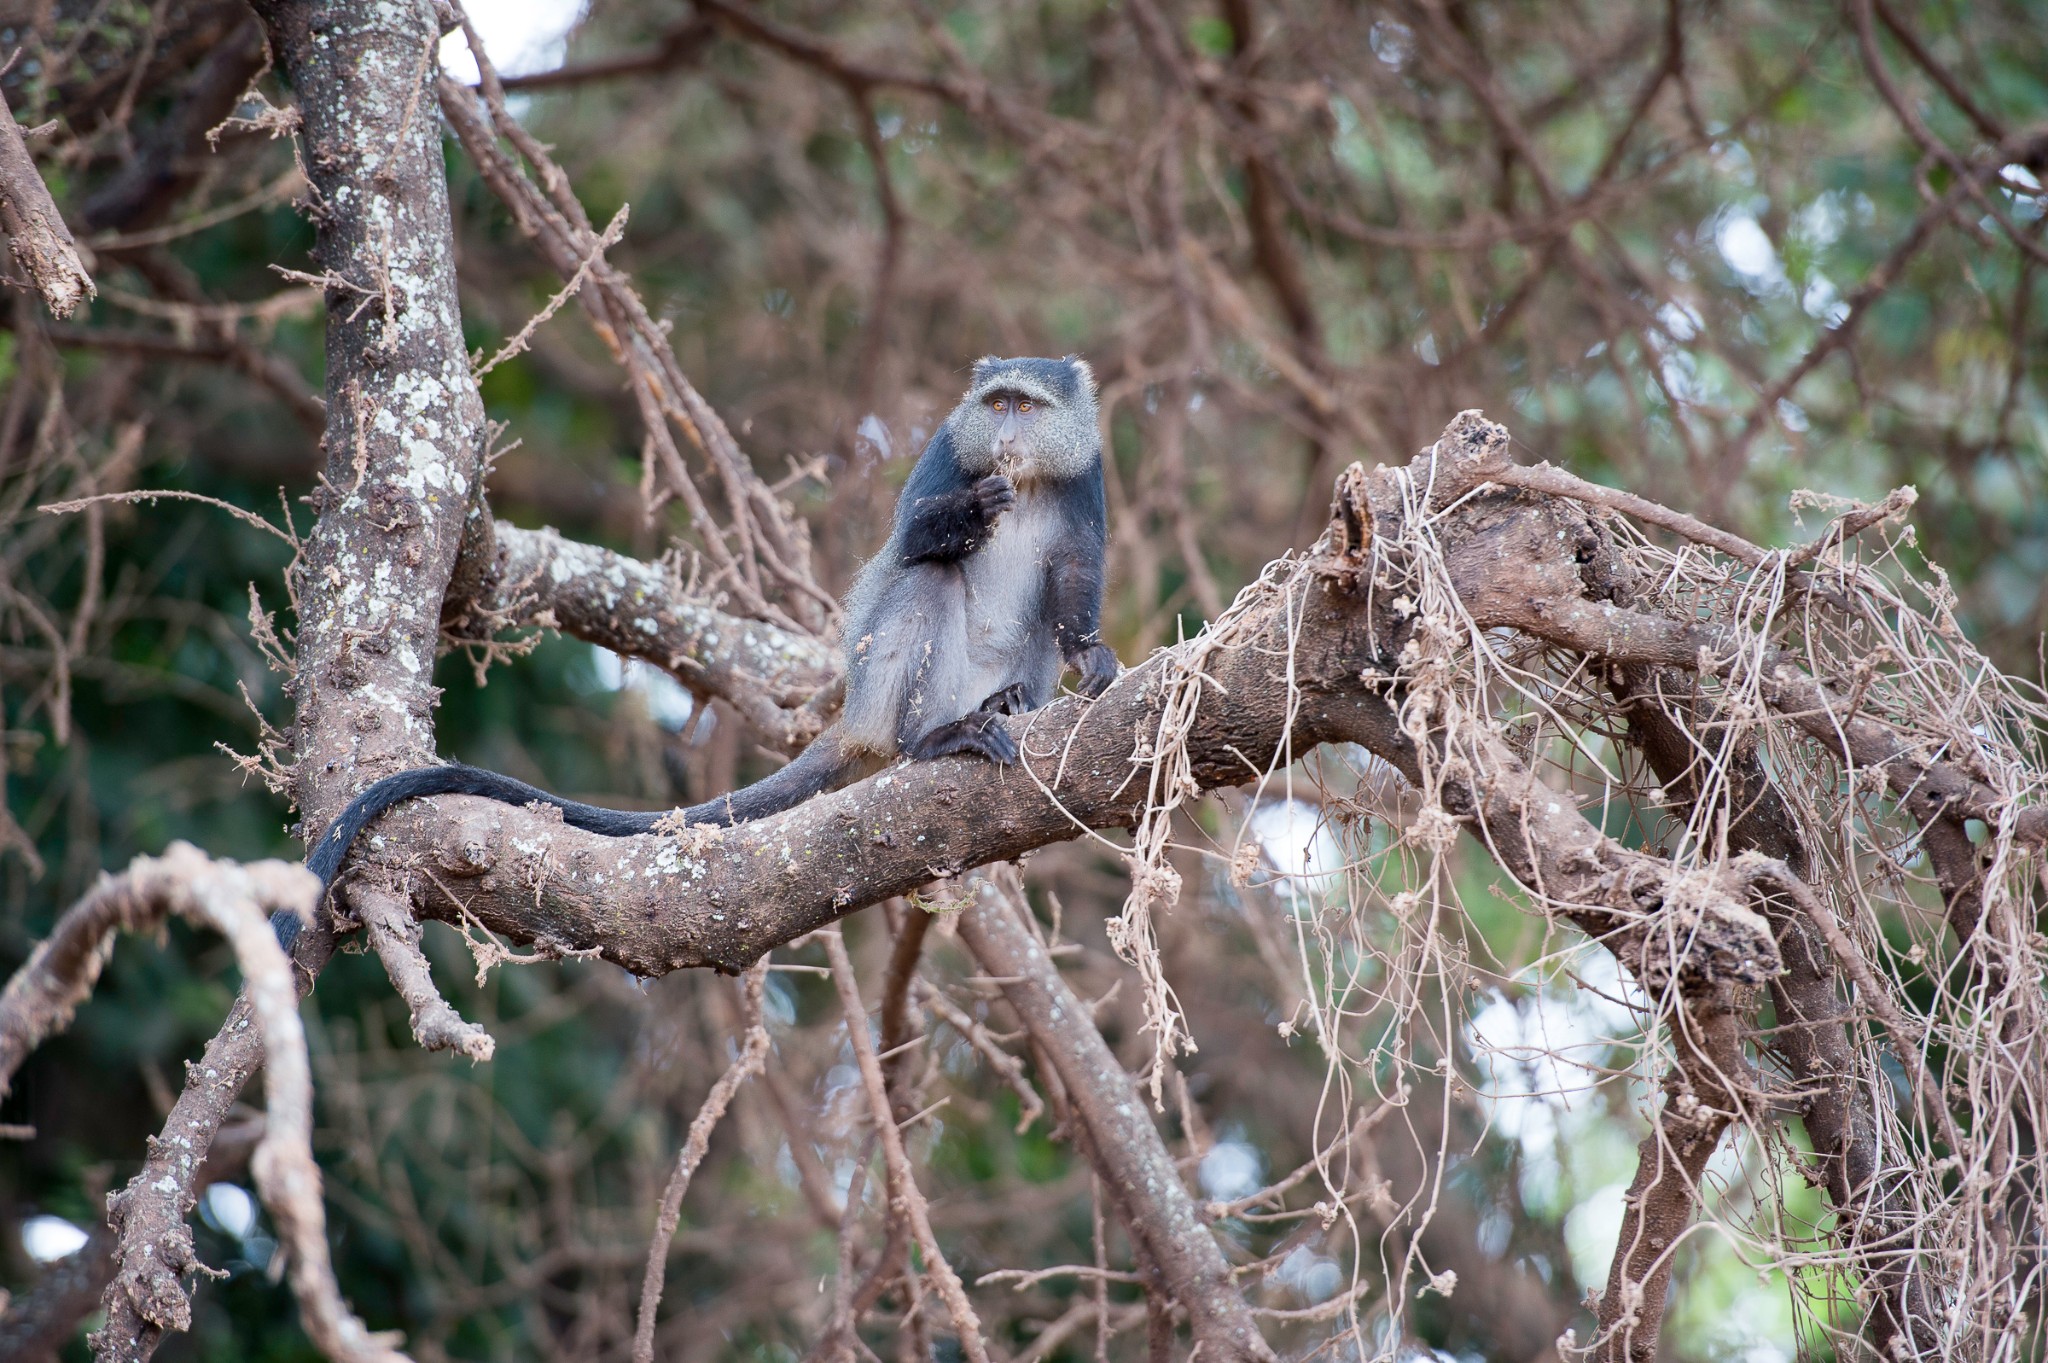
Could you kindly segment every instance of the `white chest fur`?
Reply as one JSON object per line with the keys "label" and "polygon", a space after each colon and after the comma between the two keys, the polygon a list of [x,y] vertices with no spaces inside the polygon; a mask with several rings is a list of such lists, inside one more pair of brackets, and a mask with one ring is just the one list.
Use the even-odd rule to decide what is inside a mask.
{"label": "white chest fur", "polygon": [[1039,619],[1048,556],[1059,530],[1058,510],[1054,501],[1026,485],[1019,488],[1017,504],[999,520],[990,540],[962,563],[966,594],[966,618],[968,651],[980,667],[1000,666],[1020,658]]}

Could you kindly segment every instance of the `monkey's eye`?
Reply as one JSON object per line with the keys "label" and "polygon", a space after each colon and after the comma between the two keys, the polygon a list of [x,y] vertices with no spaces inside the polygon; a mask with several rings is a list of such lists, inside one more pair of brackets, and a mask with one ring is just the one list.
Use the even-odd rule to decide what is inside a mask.
{"label": "monkey's eye", "polygon": [[1021,414],[1030,412],[1033,408],[1033,402],[1029,399],[1024,399],[1020,398],[1017,403],[1017,411]]}
{"label": "monkey's eye", "polygon": [[994,412],[1002,412],[1006,410],[1007,404],[1006,399],[999,397],[994,397],[989,400],[989,405]]}

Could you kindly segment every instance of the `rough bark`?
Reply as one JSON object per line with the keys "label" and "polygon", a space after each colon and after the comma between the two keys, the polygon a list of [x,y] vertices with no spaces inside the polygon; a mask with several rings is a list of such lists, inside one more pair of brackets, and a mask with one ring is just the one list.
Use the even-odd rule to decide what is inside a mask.
{"label": "rough bark", "polygon": [[686,587],[673,567],[639,561],[602,547],[569,540],[550,529],[527,530],[497,524],[495,563],[472,600],[469,612],[487,627],[546,626],[663,668],[701,699],[719,698],[734,706],[770,745],[788,753],[801,750],[829,721],[841,668],[839,657],[813,636],[726,613]]}
{"label": "rough bark", "polygon": [[439,23],[426,3],[377,6],[326,0],[271,1],[257,6],[281,69],[296,94],[328,310],[324,488],[298,580],[298,671],[289,690],[297,711],[292,795],[314,833],[367,781],[431,758],[439,614],[477,487],[484,432],[482,411],[461,333],[446,182],[433,89]]}
{"label": "rough bark", "polygon": [[[439,612],[476,494],[484,419],[460,329],[445,175],[431,85],[440,26],[431,7],[274,0],[257,7],[273,54],[298,99],[312,219],[328,304],[326,463],[317,521],[294,585],[299,611],[297,670],[287,688],[297,708],[291,788],[308,832],[317,833],[360,785],[432,754],[432,668],[439,640]],[[144,1360],[190,1313],[178,1275],[195,1266],[184,1218],[193,1207],[196,1171],[235,1098],[265,1057],[252,1006],[244,995],[193,1071],[141,1173],[109,1202],[125,1258],[150,1253],[165,1267],[147,1294],[127,1292],[118,1277],[107,1294],[108,1323],[95,1339],[100,1359]],[[296,959],[303,990],[333,951],[331,935],[318,924],[300,936]]]}
{"label": "rough bark", "polygon": [[82,302],[97,295],[97,290],[81,260],[73,238],[47,188],[36,169],[20,127],[0,95],[0,224],[10,236],[13,259],[25,270],[53,317],[68,318]]}

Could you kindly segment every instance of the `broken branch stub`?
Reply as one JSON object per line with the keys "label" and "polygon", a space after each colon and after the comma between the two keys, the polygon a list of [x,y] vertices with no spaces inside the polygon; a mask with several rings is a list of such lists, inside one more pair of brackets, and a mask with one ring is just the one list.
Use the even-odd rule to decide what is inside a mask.
{"label": "broken branch stub", "polygon": [[0,225],[9,235],[11,254],[28,275],[54,318],[69,319],[81,302],[97,296],[97,289],[82,261],[73,238],[28,151],[21,128],[0,95]]}

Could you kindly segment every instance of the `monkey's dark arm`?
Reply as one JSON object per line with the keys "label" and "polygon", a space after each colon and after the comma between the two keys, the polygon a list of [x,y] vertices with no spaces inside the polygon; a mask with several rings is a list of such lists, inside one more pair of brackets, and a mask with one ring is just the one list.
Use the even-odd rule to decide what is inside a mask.
{"label": "monkey's dark arm", "polygon": [[943,426],[926,446],[899,497],[894,535],[904,567],[928,562],[951,563],[965,558],[984,544],[995,521],[1015,504],[1015,490],[1008,479],[998,475],[975,478],[962,468],[954,448],[950,429]]}
{"label": "monkey's dark arm", "polygon": [[919,498],[910,504],[902,531],[903,562],[907,566],[928,562],[955,563],[982,547],[998,517],[1015,505],[1015,491],[1008,478],[993,474],[969,486]]}
{"label": "monkey's dark arm", "polygon": [[1106,504],[1099,466],[1093,477],[1078,480],[1064,495],[1062,508],[1065,531],[1057,547],[1048,555],[1044,609],[1064,661],[1080,674],[1077,688],[1084,696],[1096,697],[1116,678],[1121,667],[1113,651],[1099,640],[1100,607],[1106,579]]}

